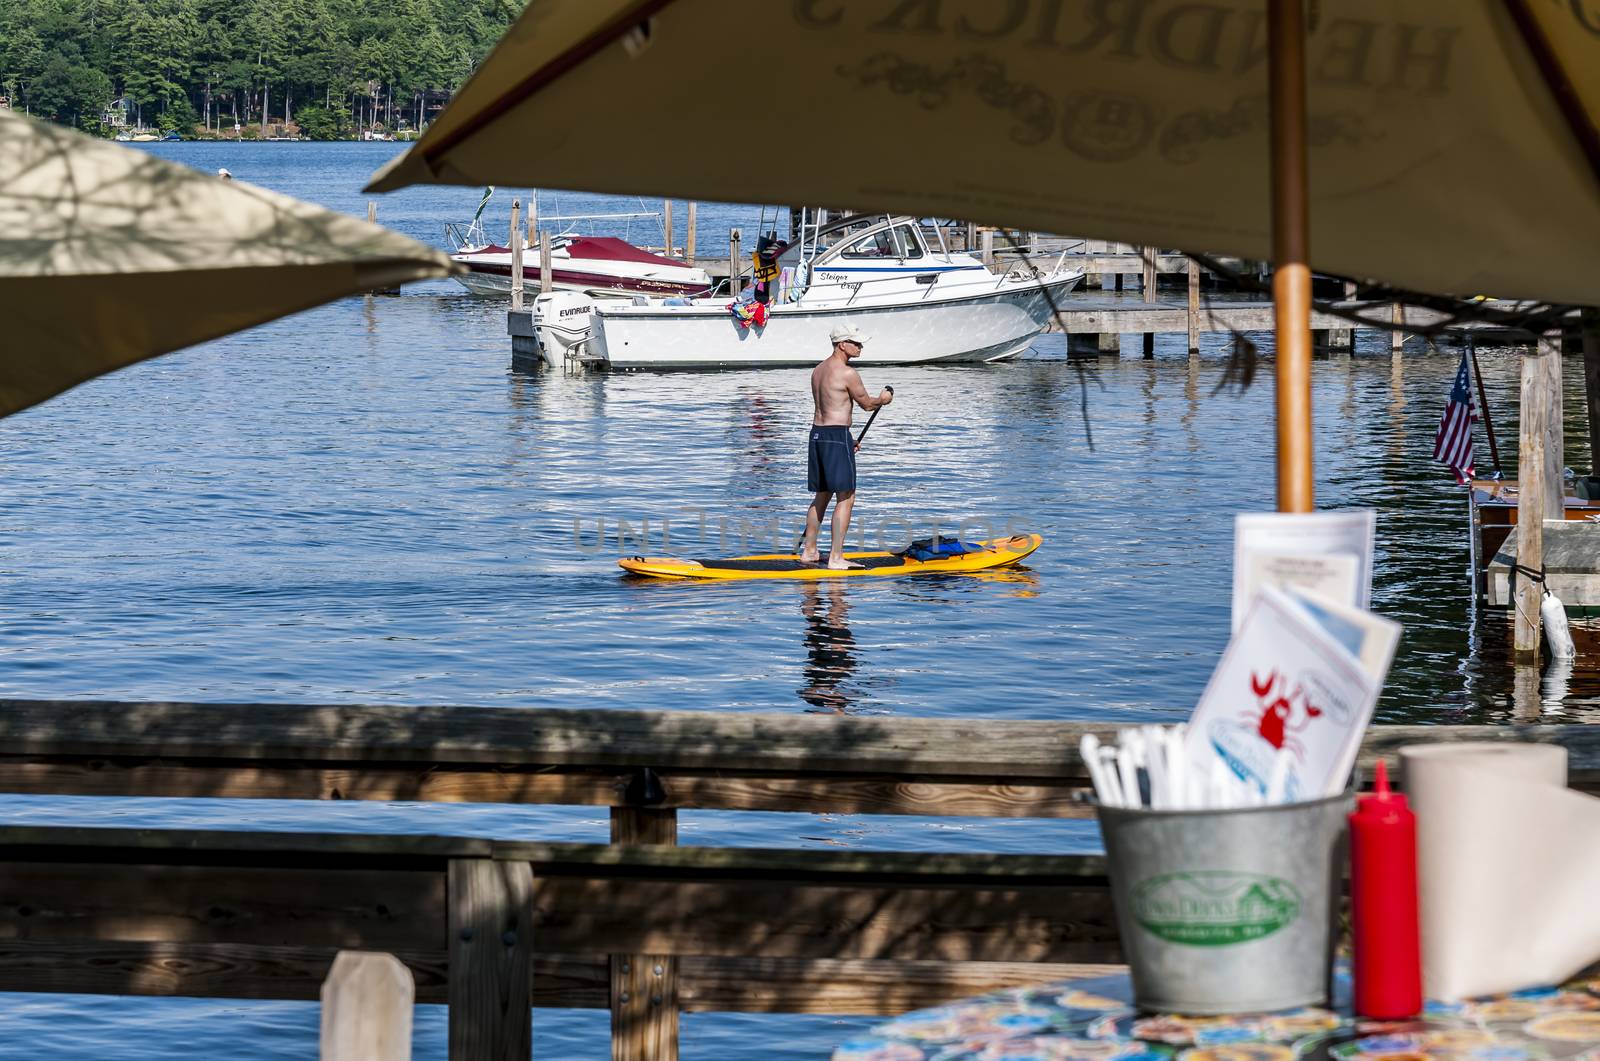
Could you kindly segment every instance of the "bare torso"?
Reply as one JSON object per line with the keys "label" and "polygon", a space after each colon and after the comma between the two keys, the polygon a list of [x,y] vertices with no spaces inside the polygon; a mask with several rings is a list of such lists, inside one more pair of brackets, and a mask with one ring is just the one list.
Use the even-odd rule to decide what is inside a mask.
{"label": "bare torso", "polygon": [[842,356],[830,355],[815,368],[811,376],[811,387],[814,400],[814,426],[852,426],[853,420],[852,383],[857,390],[862,388],[858,373]]}

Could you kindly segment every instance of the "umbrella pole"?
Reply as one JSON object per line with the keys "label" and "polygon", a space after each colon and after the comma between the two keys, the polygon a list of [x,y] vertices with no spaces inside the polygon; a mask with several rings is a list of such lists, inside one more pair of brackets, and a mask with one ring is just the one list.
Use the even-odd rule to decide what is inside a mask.
{"label": "umbrella pole", "polygon": [[1275,329],[1276,340],[1277,506],[1281,512],[1309,512],[1314,508],[1312,463],[1309,226],[1308,166],[1306,144],[1305,37],[1304,0],[1269,0],[1269,74],[1270,80]]}

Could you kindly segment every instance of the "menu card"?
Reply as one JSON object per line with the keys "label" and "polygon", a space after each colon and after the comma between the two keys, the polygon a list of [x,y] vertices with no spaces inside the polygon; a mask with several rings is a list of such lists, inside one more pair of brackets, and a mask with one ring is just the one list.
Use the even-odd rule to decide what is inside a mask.
{"label": "menu card", "polygon": [[1370,605],[1375,533],[1375,513],[1369,509],[1310,513],[1241,513],[1236,516],[1232,612],[1234,633],[1239,630],[1256,589],[1266,584],[1274,587],[1298,586],[1342,604],[1364,609]]}
{"label": "menu card", "polygon": [[1256,588],[1253,599],[1191,717],[1185,740],[1185,762],[1193,777],[1207,778],[1219,759],[1234,775],[1266,795],[1280,751],[1286,754],[1283,800],[1292,802],[1339,794],[1345,787],[1394,655],[1401,627],[1396,623],[1334,599],[1292,585],[1282,590],[1266,582]]}

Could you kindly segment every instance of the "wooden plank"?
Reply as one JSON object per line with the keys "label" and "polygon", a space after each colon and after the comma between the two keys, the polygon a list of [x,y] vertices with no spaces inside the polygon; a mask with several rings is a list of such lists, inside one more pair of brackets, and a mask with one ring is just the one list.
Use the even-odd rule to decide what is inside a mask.
{"label": "wooden plank", "polygon": [[0,940],[82,940],[95,938],[133,942],[204,942],[406,952],[443,949],[443,873],[384,867],[349,869],[119,864],[120,859],[141,854],[110,850],[105,862],[19,862],[11,850],[0,883]]}
{"label": "wooden plank", "polygon": [[[64,704],[59,715],[50,704],[11,701],[0,707],[0,733],[18,743],[47,742],[70,746],[61,755],[0,755],[0,790],[52,794],[314,798],[417,799],[451,802],[513,802],[614,804],[656,726],[637,712],[554,712],[558,724],[577,714],[598,727],[615,720],[617,730],[593,729],[576,733],[553,725],[542,748],[500,747],[516,718],[482,719],[496,709],[352,708],[341,721],[341,708],[306,707],[278,711],[252,740],[241,738],[235,758],[143,759],[102,755],[109,740],[151,749],[199,742],[209,726],[225,742],[246,713],[213,705]],[[861,728],[844,719],[815,720],[782,716],[741,716],[725,727],[727,716],[681,711],[659,719],[660,739],[647,762],[695,761],[720,745],[728,758],[772,770],[658,770],[666,790],[665,806],[829,812],[1074,817],[1091,813],[1075,799],[1087,779],[1074,749],[1083,732],[1110,733],[1104,724],[1023,722],[954,727],[942,720],[876,720]],[[551,759],[600,759],[612,748],[617,767],[484,765],[477,758],[502,752],[511,761],[547,753]],[[1600,768],[1600,744],[1579,729],[1552,729],[1550,738],[1572,746],[1575,770]],[[257,748],[268,742],[302,744],[299,762],[254,758]],[[855,740],[862,760],[854,772],[813,769],[807,759],[835,768],[849,762],[843,742]],[[440,750],[456,761],[418,762],[407,732],[428,750]],[[1452,740],[1457,727],[1426,727],[1414,740]],[[329,755],[351,755],[353,762],[318,767],[314,760]],[[351,746],[354,733],[371,732],[375,747]],[[470,853],[452,839],[436,850],[444,854]],[[976,770],[983,765],[982,778],[941,773],[952,768]],[[542,712],[528,712],[533,729],[551,723]],[[896,755],[905,764],[904,771],[879,772]],[[320,748],[308,733],[328,732]],[[455,718],[453,737],[437,734]],[[387,751],[392,763],[369,762]],[[796,735],[810,747],[791,747]],[[950,747],[965,737],[971,748]]]}
{"label": "wooden plank", "polygon": [[[1114,974],[1122,966],[1012,962],[916,962],[694,956],[679,958],[679,999],[683,1012],[735,1012],[891,1015],[988,991]],[[337,953],[331,949],[184,943],[135,943],[116,941],[30,942],[0,942],[0,991],[305,1001],[314,1001]],[[533,959],[533,1007],[606,1010],[608,1003],[607,961],[604,956],[538,955]],[[416,981],[417,1003],[445,1003],[447,956],[442,952],[397,954]]]}
{"label": "wooden plank", "polygon": [[680,959],[681,983],[679,995],[684,1012],[736,1012],[846,1014],[887,1017],[1000,989],[1044,986],[1051,983],[1125,973],[1121,965],[1008,962],[914,962],[859,960],[690,957]]}
{"label": "wooden plank", "polygon": [[[339,950],[335,948],[220,943],[29,939],[0,941],[0,991],[308,1001],[315,1000]],[[604,955],[537,955],[531,963],[534,1007],[606,1009],[609,1003],[608,965]],[[442,949],[396,953],[412,974],[418,1003],[447,1003],[448,955]],[[725,986],[717,991],[723,997],[732,990]],[[736,970],[720,975],[738,977]]]}
{"label": "wooden plank", "polygon": [[974,885],[910,887],[899,884],[839,886],[771,881],[602,880],[544,877],[536,896],[539,932],[544,944],[562,952],[640,952],[658,954],[967,961],[1117,962],[1121,960],[1110,896],[1105,884]]}
{"label": "wooden plank", "polygon": [[[340,948],[180,941],[133,941],[113,939],[60,940],[32,938],[23,940],[0,940],[0,991],[308,1001],[315,1000]],[[549,962],[550,1005],[604,1007],[604,990],[584,989],[583,974],[601,968],[600,959],[563,959]],[[441,942],[439,950],[396,952],[395,956],[405,964],[414,979],[417,1002],[446,1002],[447,958]]]}
{"label": "wooden plank", "polygon": [[[679,1016],[677,959],[669,954],[615,953],[609,955],[611,982],[611,1037],[613,1061],[676,1061],[678,1054]],[[677,842],[677,819],[676,810],[638,807],[614,807],[611,812],[611,840],[613,844],[675,846]]]}
{"label": "wooden plank", "polygon": [[343,951],[338,954],[320,991],[320,1061],[410,1061],[414,986],[408,969],[392,955],[372,952]]}
{"label": "wooden plank", "polygon": [[[871,813],[1078,816],[1072,794],[1087,780],[1076,750],[1082,733],[1111,734],[1104,723],[837,717],[718,713],[471,708],[22,701],[0,701],[0,790],[52,793],[319,798],[411,798],[452,801],[611,803],[633,766],[654,766],[666,787],[667,805]],[[1556,727],[1545,738],[1570,745],[1576,769],[1600,771],[1600,741],[1579,727]],[[1452,740],[1459,727],[1427,727],[1415,740]]]}
{"label": "wooden plank", "polygon": [[449,950],[449,1057],[454,1061],[527,1061],[531,1051],[531,961],[534,931],[532,911],[533,875],[528,864],[484,859],[454,859],[449,864],[448,940]]}
{"label": "wooden plank", "polygon": [[[0,756],[0,791],[15,793],[161,797],[394,800],[458,803],[508,803],[620,806],[631,771],[527,767],[487,768],[474,764],[370,765],[361,763],[318,766],[298,761],[167,760]],[[1074,818],[1092,817],[1093,808],[1081,801],[1087,781],[1076,768],[1074,775],[1030,784],[968,782],[843,775],[785,777],[730,771],[715,773],[659,771],[666,793],[664,807],[828,813]]]}
{"label": "wooden plank", "polygon": [[224,705],[0,700],[0,745],[10,755],[129,755],[135,748],[162,757],[330,761],[457,762],[720,770],[732,762],[747,770],[956,775],[976,780],[1009,775],[1052,778],[1075,760],[1075,750],[1056,746],[1059,723],[948,719],[911,720],[740,713],[373,706]]}

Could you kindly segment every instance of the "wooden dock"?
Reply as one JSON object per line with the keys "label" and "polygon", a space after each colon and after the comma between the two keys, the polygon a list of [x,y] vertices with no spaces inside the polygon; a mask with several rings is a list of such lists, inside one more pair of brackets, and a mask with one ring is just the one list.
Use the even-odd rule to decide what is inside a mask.
{"label": "wooden dock", "polygon": [[[400,800],[608,806],[611,844],[505,842],[467,837],[47,827],[0,828],[0,990],[314,1000],[341,950],[389,952],[412,973],[417,1002],[448,1002],[452,1061],[526,1061],[535,1006],[609,1009],[614,1061],[672,1061],[680,1011],[893,1014],[990,989],[1101,974],[1122,960],[1103,859],[1097,855],[677,847],[677,811],[686,809],[1025,818],[1089,818],[1078,738],[1109,727],[1072,723],[590,710],[0,701],[0,792],[117,797]],[[1565,744],[1574,786],[1600,788],[1600,728],[1576,725],[1515,727],[1374,727],[1362,748],[1364,765],[1408,742],[1468,739],[1531,740]]]}

